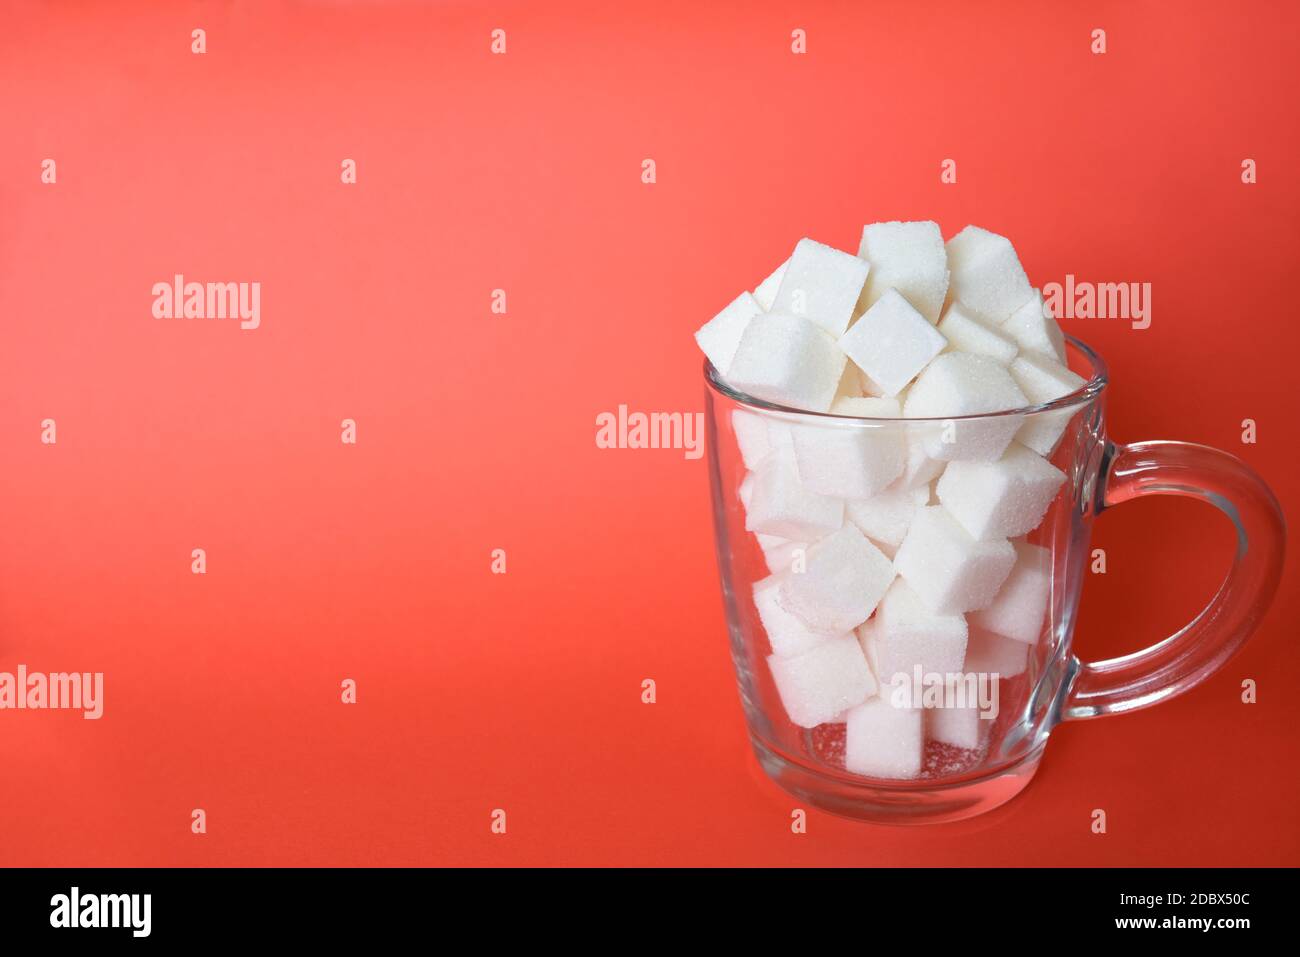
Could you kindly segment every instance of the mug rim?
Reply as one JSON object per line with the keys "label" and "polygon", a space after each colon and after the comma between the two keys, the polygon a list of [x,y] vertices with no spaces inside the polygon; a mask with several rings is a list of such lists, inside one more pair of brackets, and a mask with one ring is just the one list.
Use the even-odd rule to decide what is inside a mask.
{"label": "mug rim", "polygon": [[707,386],[712,390],[739,404],[763,411],[844,421],[885,422],[907,422],[911,423],[990,419],[1012,416],[1018,416],[1083,406],[1100,396],[1108,383],[1108,367],[1098,353],[1075,336],[1065,335],[1065,341],[1085,358],[1091,367],[1091,375],[1079,389],[1048,402],[993,412],[953,416],[911,417],[866,417],[801,409],[772,402],[741,392],[725,382],[709,359],[704,359],[704,373]]}

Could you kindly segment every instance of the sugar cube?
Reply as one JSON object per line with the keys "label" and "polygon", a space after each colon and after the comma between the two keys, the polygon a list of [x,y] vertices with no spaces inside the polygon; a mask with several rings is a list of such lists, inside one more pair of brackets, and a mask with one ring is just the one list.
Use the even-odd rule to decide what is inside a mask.
{"label": "sugar cube", "polygon": [[735,388],[767,401],[810,411],[825,412],[832,403],[847,360],[833,339],[808,319],[777,313],[763,313],[752,318],[746,326],[727,373],[727,380]]}
{"label": "sugar cube", "polygon": [[939,227],[935,222],[887,222],[868,225],[864,227],[858,255],[870,264],[870,272],[857,308],[859,312],[866,311],[890,289],[896,290],[923,316],[932,324],[938,320],[948,287],[949,279],[946,250]]}
{"label": "sugar cube", "polygon": [[950,287],[951,298],[961,302],[995,322],[1003,322],[1032,297],[1032,289],[1010,241],[1004,237],[975,226],[968,226],[946,243],[948,266],[951,272]]}
{"label": "sugar cube", "polygon": [[875,694],[878,688],[855,636],[847,635],[825,641],[800,654],[789,657],[769,656],[767,660],[781,701],[792,723],[800,727],[809,728],[828,722]]}
{"label": "sugar cube", "polygon": [[846,502],[846,517],[871,540],[879,546],[883,544],[896,548],[902,541],[917,509],[928,504],[930,492],[928,485],[921,485],[913,488],[901,487],[895,483],[872,497],[862,500],[851,500]]}
{"label": "sugar cube", "polygon": [[750,501],[747,507],[746,530],[779,536],[788,540],[813,541],[839,529],[843,524],[844,505],[841,500],[820,495],[806,488],[800,483],[793,455],[779,450],[765,460],[754,476]]}
{"label": "sugar cube", "polygon": [[[814,425],[797,425],[792,427],[795,454],[800,480],[809,489],[820,494],[841,498],[868,498],[891,483],[901,474],[905,459],[904,437],[896,425],[837,422],[832,420]],[[837,415],[897,419],[901,410],[896,400],[872,398],[841,398],[830,409]]]}
{"label": "sugar cube", "polygon": [[835,637],[808,629],[801,620],[783,609],[778,599],[779,576],[774,575],[754,583],[753,598],[760,621],[769,641],[773,654],[779,657],[789,657],[801,654]]}
{"label": "sugar cube", "polygon": [[841,336],[848,327],[870,268],[867,262],[857,257],[813,240],[805,238],[798,242],[783,274],[771,311],[802,317],[815,323],[835,338]]}
{"label": "sugar cube", "polygon": [[947,344],[947,339],[896,290],[888,289],[839,340],[840,349],[888,396],[896,396]]}
{"label": "sugar cube", "polygon": [[[991,675],[996,674],[1004,678],[1010,678],[1025,673],[1031,645],[979,629],[971,624],[968,640],[965,667],[966,673]],[[974,622],[974,614],[969,621]]]}
{"label": "sugar cube", "polygon": [[1016,341],[975,315],[959,303],[955,302],[948,307],[937,329],[948,341],[949,349],[988,357],[1002,365],[1009,365],[1019,351]]}
{"label": "sugar cube", "polygon": [[921,667],[921,675],[959,673],[963,667],[968,631],[966,620],[961,614],[933,614],[907,582],[900,578],[892,583],[873,618],[857,630],[879,682],[886,685],[898,680],[912,680],[915,667]]}
{"label": "sugar cube", "polygon": [[1027,353],[1019,356],[1011,363],[1010,370],[1012,377],[1031,403],[1043,404],[1065,396],[1081,388],[1086,384],[1085,380],[1062,364],[1040,354]]}
{"label": "sugar cube", "polygon": [[872,777],[898,779],[914,778],[921,772],[924,743],[922,710],[914,708],[895,708],[884,694],[866,701],[849,712],[846,718],[845,767],[849,772]]}
{"label": "sugar cube", "polygon": [[978,749],[984,735],[991,726],[991,719],[981,718],[981,707],[977,701],[968,701],[959,706],[926,709],[925,714],[926,733],[931,739],[965,749]]}
{"label": "sugar cube", "polygon": [[725,376],[749,320],[763,311],[757,301],[749,292],[743,292],[695,333],[696,342],[717,371]]}
{"label": "sugar cube", "polygon": [[[1011,363],[1010,372],[1020,388],[1032,404],[1044,404],[1067,395],[1083,387],[1086,383],[1084,379],[1050,358],[1037,353],[1022,353]],[[1027,416],[1016,438],[1022,444],[1042,455],[1050,455],[1057,445],[1076,410],[1061,409],[1032,413]]]}
{"label": "sugar cube", "polygon": [[1047,548],[1017,541],[1014,545],[1017,555],[1016,562],[1010,574],[991,604],[985,609],[972,613],[970,620],[971,624],[989,632],[1026,644],[1035,644],[1041,635],[1046,621],[1051,588],[1051,555]]}
{"label": "sugar cube", "polygon": [[778,289],[788,267],[789,263],[788,259],[780,265],[756,287],[753,294],[763,311],[772,311]]}
{"label": "sugar cube", "polygon": [[1022,535],[1038,526],[1065,479],[1065,474],[1039,455],[1013,441],[1001,458],[994,462],[964,461],[950,463],[938,481],[936,491],[939,501],[973,538],[980,540],[1010,538]]}
{"label": "sugar cube", "polygon": [[982,608],[990,604],[1010,572],[1016,558],[1015,548],[1006,540],[980,541],[973,538],[940,504],[919,509],[895,557],[895,568],[932,612],[938,614],[957,614]]}
{"label": "sugar cube", "polygon": [[1031,298],[1002,323],[1002,331],[1013,339],[1021,349],[1036,352],[1061,363],[1066,363],[1064,336],[1055,318],[1047,307],[1039,290],[1033,289]]}
{"label": "sugar cube", "polygon": [[796,615],[812,630],[835,634],[848,632],[867,619],[873,612],[896,575],[892,563],[851,524],[846,526],[812,545],[807,552],[805,568],[782,577],[779,598],[783,607]]}
{"label": "sugar cube", "polygon": [[964,419],[959,417],[1017,409],[1026,405],[1028,401],[1006,368],[987,357],[958,352],[939,355],[925,369],[910,388],[904,408],[906,417],[948,420],[937,434],[932,432],[926,436],[925,451],[932,458],[946,460],[994,460],[1003,453],[1021,425],[1021,416],[1001,415],[975,419]]}

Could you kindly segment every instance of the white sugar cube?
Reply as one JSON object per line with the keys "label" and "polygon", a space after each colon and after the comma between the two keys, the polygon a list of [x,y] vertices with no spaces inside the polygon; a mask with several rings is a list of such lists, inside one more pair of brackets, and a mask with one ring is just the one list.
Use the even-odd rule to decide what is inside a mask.
{"label": "white sugar cube", "polygon": [[947,344],[947,339],[894,289],[885,292],[839,340],[840,349],[888,396],[896,396]]}
{"label": "white sugar cube", "polygon": [[950,349],[988,357],[1002,365],[1009,365],[1019,351],[1016,341],[975,315],[959,303],[954,302],[946,311],[937,328],[948,341]]}
{"label": "white sugar cube", "polygon": [[990,604],[1010,572],[1016,560],[1016,551],[1007,540],[977,541],[941,506],[928,506],[918,511],[895,557],[895,568],[932,612],[938,614],[956,614],[983,608]]}
{"label": "white sugar cube", "polygon": [[1056,320],[1046,305],[1039,290],[1033,289],[1031,298],[1002,323],[1001,330],[1017,342],[1020,349],[1035,352],[1061,363],[1066,363],[1064,336]]}
{"label": "white sugar cube", "polygon": [[933,614],[905,580],[896,579],[882,600],[874,617],[858,629],[859,638],[881,684],[886,685],[898,680],[911,681],[916,667],[920,667],[922,675],[958,673],[962,670],[968,633],[967,623],[961,614]]}
{"label": "white sugar cube", "polygon": [[787,540],[782,537],[757,533],[756,538],[765,558],[765,562],[770,572],[774,574],[790,570],[797,559],[806,561],[807,543]]}
{"label": "white sugar cube", "polygon": [[840,634],[850,631],[871,615],[896,575],[892,563],[851,524],[845,526],[808,548],[805,570],[792,572],[782,578],[779,595],[782,606],[796,615],[811,629],[832,634]]}
{"label": "white sugar cube", "polygon": [[1032,288],[1010,241],[1004,237],[975,226],[967,226],[946,244],[950,281],[951,298],[961,302],[995,322],[1003,322],[1032,297]]}
{"label": "white sugar cube", "polygon": [[936,493],[940,502],[971,536],[980,540],[1013,538],[1024,534],[1038,526],[1065,479],[1065,474],[1036,453],[1013,441],[1001,458],[993,462],[963,461],[950,463],[936,484]]}
{"label": "white sugar cube", "polygon": [[817,324],[833,337],[841,336],[848,327],[869,272],[869,264],[858,257],[810,239],[799,240],[789,260],[774,301],[772,311],[803,317]]}
{"label": "white sugar cube", "polygon": [[[1067,395],[1083,387],[1086,383],[1084,379],[1050,358],[1034,353],[1023,353],[1011,363],[1010,372],[1020,388],[1032,404],[1044,404]],[[1018,442],[1043,455],[1050,455],[1057,445],[1076,410],[1062,409],[1035,413],[1028,416],[1016,437]]]}
{"label": "white sugar cube", "polygon": [[1046,622],[1051,588],[1051,554],[1046,548],[1022,542],[1013,543],[1017,554],[1016,564],[991,604],[985,609],[972,613],[970,621],[973,626],[1025,644],[1034,644],[1039,640]]}
{"label": "white sugar cube", "polygon": [[789,263],[788,259],[780,265],[756,287],[753,294],[763,311],[771,311],[781,282],[784,276]]}
{"label": "white sugar cube", "polygon": [[876,693],[877,685],[856,639],[851,634],[823,642],[798,655],[783,658],[773,655],[767,659],[780,699],[792,723],[800,727],[809,728],[829,722]]}
{"label": "white sugar cube", "polygon": [[947,292],[949,279],[946,250],[939,227],[935,222],[887,222],[865,225],[858,255],[870,264],[870,271],[858,307],[859,313],[867,310],[889,289],[897,290],[913,307],[931,323],[937,322]]}
{"label": "white sugar cube", "polygon": [[971,626],[968,640],[965,667],[967,673],[990,675],[996,674],[1004,678],[1011,678],[1024,673],[1027,667],[1030,645],[1025,643],[1005,638],[999,635]]}
{"label": "white sugar cube", "polygon": [[725,376],[749,320],[763,311],[754,296],[747,292],[742,293],[695,333],[696,342],[717,371]]}
{"label": "white sugar cube", "polygon": [[841,500],[819,495],[800,484],[792,453],[778,451],[764,460],[761,468],[755,474],[746,516],[746,530],[778,536],[793,541],[812,541],[837,530],[843,525],[844,504]]}
{"label": "white sugar cube", "polygon": [[917,509],[928,504],[930,492],[928,485],[921,485],[913,488],[899,487],[896,483],[871,498],[846,501],[846,517],[871,540],[879,546],[886,545],[896,548],[902,541]]}
{"label": "white sugar cube", "polygon": [[951,460],[971,459],[994,460],[1003,453],[1021,425],[1022,419],[1011,414],[964,420],[958,417],[1017,409],[1029,402],[1006,368],[986,357],[957,352],[941,354],[928,365],[909,390],[904,409],[906,417],[949,420],[941,430],[927,432],[925,453],[934,459]]}
{"label": "white sugar cube", "polygon": [[[859,499],[871,497],[899,477],[904,467],[906,448],[900,426],[828,422],[816,425],[798,425],[792,427],[795,454],[800,480],[811,491],[838,498]],[[832,413],[869,418],[898,418],[900,410],[897,400],[870,398],[841,398],[831,408]]]}
{"label": "white sugar cube", "polygon": [[779,576],[774,575],[753,584],[753,599],[762,626],[768,638],[772,653],[779,657],[789,657],[801,654],[835,637],[808,629],[799,619],[782,608],[778,599]]}
{"label": "white sugar cube", "polygon": [[1019,356],[1011,363],[1010,370],[1012,376],[1023,393],[1033,404],[1042,404],[1064,396],[1081,388],[1086,384],[1085,380],[1062,364],[1040,354],[1027,353]]}
{"label": "white sugar cube", "polygon": [[961,706],[933,708],[925,710],[926,734],[930,739],[966,749],[978,749],[984,735],[991,726],[991,719],[981,718],[981,709],[977,701],[969,701]]}
{"label": "white sugar cube", "polygon": [[869,777],[900,779],[914,778],[921,772],[924,743],[922,710],[913,708],[895,708],[883,694],[866,701],[848,713],[846,717],[845,764],[847,771]]}
{"label": "white sugar cube", "polygon": [[763,313],[749,320],[732,360],[726,378],[734,388],[767,401],[800,409],[821,412],[828,410],[833,400],[845,367],[845,357],[832,338],[819,327],[805,318],[777,313]]}

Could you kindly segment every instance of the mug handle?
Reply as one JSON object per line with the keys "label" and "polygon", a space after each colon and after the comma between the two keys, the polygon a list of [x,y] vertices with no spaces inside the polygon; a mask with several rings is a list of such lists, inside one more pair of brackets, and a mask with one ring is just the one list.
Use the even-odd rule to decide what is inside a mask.
{"label": "mug handle", "polygon": [[1254,631],[1279,586],[1285,547],[1285,521],[1276,497],[1258,475],[1242,461],[1221,451],[1195,444],[1172,441],[1154,441],[1122,445],[1108,444],[1099,486],[1098,512],[1146,495],[1186,496],[1210,503],[1225,513],[1236,529],[1237,546],[1233,563],[1220,589],[1198,616],[1176,633],[1139,652],[1117,658],[1085,663],[1071,656],[1073,679],[1063,713],[1065,719],[1090,718],[1148,707],[1195,687],[1226,662]]}

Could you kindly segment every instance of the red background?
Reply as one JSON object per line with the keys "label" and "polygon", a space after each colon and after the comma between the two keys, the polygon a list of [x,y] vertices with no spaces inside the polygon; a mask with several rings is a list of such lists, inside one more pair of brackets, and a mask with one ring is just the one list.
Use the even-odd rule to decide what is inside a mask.
{"label": "red background", "polygon": [[[1111,362],[1110,429],[1116,439],[1181,438],[1224,447],[1255,465],[1290,507],[1298,496],[1294,304],[1298,201],[1294,5],[1097,4],[1087,11],[1037,4],[656,4],[4,4],[0,38],[0,669],[105,671],[106,715],[98,723],[67,712],[0,712],[5,864],[1298,864],[1296,587],[1289,569],[1278,602],[1247,649],[1201,688],[1150,711],[1058,729],[1035,783],[1009,806],[970,822],[918,830],[863,826],[811,811],[807,835],[790,833],[791,800],[763,780],[749,754],[727,649],[711,538],[705,462],[671,451],[597,450],[593,417],[605,410],[681,411],[702,409],[701,362],[689,334],[742,288],[752,288],[804,234],[854,250],[863,221],[936,218],[948,236],[970,221],[1012,236],[1035,285],[1064,279],[1152,282],[1152,328],[1094,319],[1063,323]],[[1146,500],[1103,516],[1096,533],[1110,570],[1087,581],[1076,648],[1092,659],[1135,650],[1186,622],[1217,588],[1233,544],[1227,520],[1195,502]],[[152,320],[150,286],[173,276],[263,283],[262,326]],[[492,28],[508,30],[508,54],[489,54]],[[192,548],[208,550],[208,574],[190,574]],[[357,446],[340,444],[342,418],[358,421]],[[1259,704],[1239,703],[1245,677],[1259,681]],[[1258,420],[1258,445],[1241,445],[1242,419]],[[490,574],[490,551],[507,549],[508,574]],[[58,420],[58,445],[39,442],[44,417]],[[340,184],[342,158],[358,161],[358,184]],[[208,834],[190,833],[191,808],[207,810]],[[1090,833],[1091,809],[1108,811],[1109,833]],[[942,159],[958,161],[958,184],[940,184]],[[355,707],[338,701],[345,677],[360,686]],[[207,29],[208,53],[190,53],[192,28]],[[658,704],[639,702],[644,677],[658,681]],[[789,52],[793,28],[807,30],[807,55]],[[492,835],[489,814],[507,809],[508,834]],[[1090,53],[1092,28],[1107,30],[1108,53]],[[40,183],[42,159],[57,160],[58,184]],[[508,290],[508,315],[489,311],[496,287]],[[1258,185],[1240,182],[1245,157],[1258,161]],[[645,157],[657,160],[658,183],[640,183]]]}

